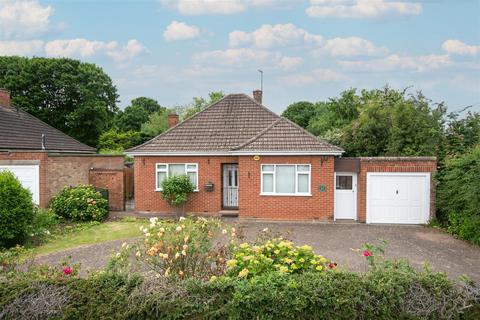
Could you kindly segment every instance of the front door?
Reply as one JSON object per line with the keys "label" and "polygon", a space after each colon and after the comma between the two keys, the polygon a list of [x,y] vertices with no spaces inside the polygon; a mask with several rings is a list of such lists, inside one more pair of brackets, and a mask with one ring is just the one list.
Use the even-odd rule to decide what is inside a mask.
{"label": "front door", "polygon": [[223,198],[222,207],[225,209],[238,209],[238,164],[223,164]]}
{"label": "front door", "polygon": [[335,220],[340,219],[348,219],[357,220],[357,173],[353,173],[335,172],[335,195],[334,210]]}

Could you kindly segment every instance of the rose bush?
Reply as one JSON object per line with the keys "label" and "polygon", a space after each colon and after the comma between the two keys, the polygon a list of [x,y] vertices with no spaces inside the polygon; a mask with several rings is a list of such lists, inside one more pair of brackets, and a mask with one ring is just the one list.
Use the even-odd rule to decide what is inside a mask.
{"label": "rose bush", "polygon": [[307,245],[301,246],[294,246],[292,242],[281,238],[275,238],[260,245],[251,245],[247,243],[243,243],[233,249],[232,259],[227,261],[228,270],[227,275],[231,277],[249,278],[271,272],[279,272],[285,274],[291,274],[302,273],[307,271],[316,272],[324,272],[330,269],[334,269],[337,264],[326,258],[313,252],[312,247]]}
{"label": "rose bush", "polygon": [[104,199],[100,193],[91,185],[80,185],[74,188],[68,187],[63,188],[54,198],[51,203],[51,210],[57,215],[73,221],[101,221],[105,219],[108,214],[108,200]]}
{"label": "rose bush", "polygon": [[[191,278],[208,280],[213,276],[220,276],[224,274],[227,258],[232,247],[236,242],[237,235],[235,228],[225,229],[222,222],[216,219],[182,217],[178,220],[161,220],[151,217],[149,226],[140,228],[143,233],[143,243],[136,246],[125,246],[124,250],[133,250],[137,259],[151,267],[157,273],[167,277],[180,279]],[[115,259],[128,259],[128,254],[118,253]]]}

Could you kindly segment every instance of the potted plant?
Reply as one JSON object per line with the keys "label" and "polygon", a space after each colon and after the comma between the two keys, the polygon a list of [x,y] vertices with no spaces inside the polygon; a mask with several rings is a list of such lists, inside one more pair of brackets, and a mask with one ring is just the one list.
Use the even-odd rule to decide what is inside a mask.
{"label": "potted plant", "polygon": [[187,202],[189,194],[195,190],[195,187],[188,176],[189,175],[173,175],[162,181],[161,185],[162,187],[162,199],[166,200],[169,204],[176,208],[176,212],[177,216],[185,216],[185,203]]}

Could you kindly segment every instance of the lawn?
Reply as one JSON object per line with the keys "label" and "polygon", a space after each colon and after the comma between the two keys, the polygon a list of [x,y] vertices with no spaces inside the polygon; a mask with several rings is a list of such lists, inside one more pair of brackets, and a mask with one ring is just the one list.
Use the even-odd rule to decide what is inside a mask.
{"label": "lawn", "polygon": [[84,245],[95,244],[113,240],[126,239],[136,237],[142,235],[138,227],[147,225],[149,221],[143,220],[134,220],[130,221],[112,221],[103,223],[84,229],[57,236],[44,244],[38,247],[33,248],[32,253],[35,255],[42,255],[77,247]]}

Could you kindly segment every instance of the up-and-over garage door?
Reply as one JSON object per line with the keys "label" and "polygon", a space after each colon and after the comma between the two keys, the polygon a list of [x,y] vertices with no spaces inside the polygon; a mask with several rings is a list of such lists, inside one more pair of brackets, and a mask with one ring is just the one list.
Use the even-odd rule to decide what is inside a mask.
{"label": "up-and-over garage door", "polygon": [[18,178],[21,183],[23,187],[29,189],[32,194],[33,202],[39,205],[39,165],[0,165],[0,171],[7,170],[11,172]]}
{"label": "up-and-over garage door", "polygon": [[367,223],[417,224],[424,224],[428,222],[430,215],[430,173],[367,173],[367,203],[366,205]]}

